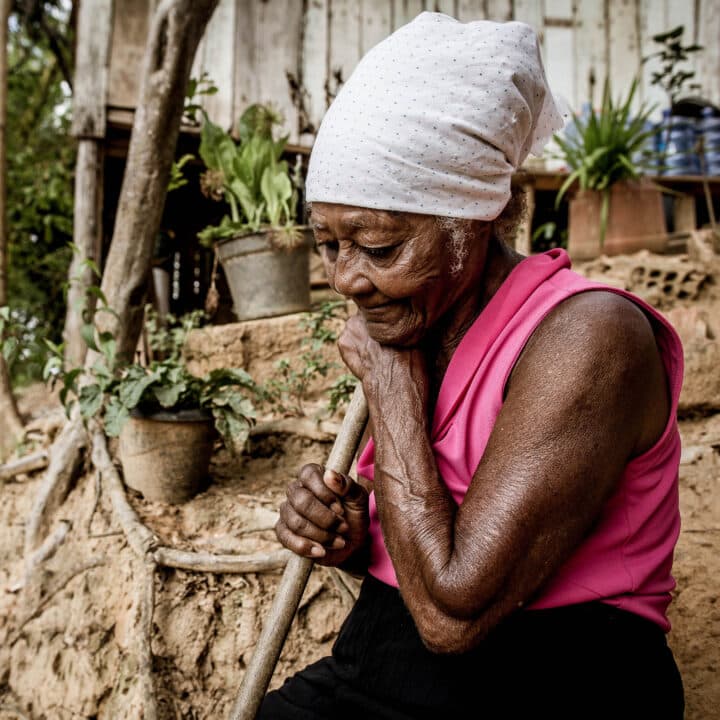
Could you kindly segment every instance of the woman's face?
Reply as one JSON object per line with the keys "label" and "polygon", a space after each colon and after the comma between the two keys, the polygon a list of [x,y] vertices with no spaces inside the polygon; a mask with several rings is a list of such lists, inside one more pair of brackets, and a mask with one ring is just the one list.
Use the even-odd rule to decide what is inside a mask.
{"label": "woman's face", "polygon": [[426,215],[374,210],[350,206],[316,202],[312,204],[311,222],[330,285],[339,293],[355,302],[366,321],[370,336],[381,344],[408,347],[418,344],[423,337],[477,280],[483,264],[475,248],[483,243],[469,241],[465,269],[458,273],[451,272],[453,258],[449,232],[441,228],[434,217]]}

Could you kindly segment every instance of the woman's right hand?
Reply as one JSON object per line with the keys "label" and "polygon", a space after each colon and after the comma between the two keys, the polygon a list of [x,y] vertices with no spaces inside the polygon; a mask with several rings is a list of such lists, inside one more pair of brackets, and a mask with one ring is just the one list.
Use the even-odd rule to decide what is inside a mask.
{"label": "woman's right hand", "polygon": [[277,536],[281,543],[296,554],[313,559],[323,565],[338,566],[344,563],[366,544],[369,521],[368,494],[364,487],[350,478],[316,464],[307,464],[300,471],[297,479],[290,483],[287,490],[287,500],[280,506],[280,517],[275,528]]}

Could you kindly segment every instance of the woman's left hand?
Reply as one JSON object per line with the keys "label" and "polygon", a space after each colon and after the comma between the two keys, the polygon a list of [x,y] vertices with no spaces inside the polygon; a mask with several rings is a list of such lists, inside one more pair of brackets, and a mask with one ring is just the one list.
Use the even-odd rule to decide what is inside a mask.
{"label": "woman's left hand", "polygon": [[365,320],[359,313],[349,318],[337,344],[341,355],[350,370],[362,383],[366,397],[371,407],[384,397],[394,403],[400,399],[402,393],[414,389],[412,394],[419,393],[423,406],[427,405],[429,384],[425,361],[421,351],[415,348],[398,348],[380,344],[370,337]]}

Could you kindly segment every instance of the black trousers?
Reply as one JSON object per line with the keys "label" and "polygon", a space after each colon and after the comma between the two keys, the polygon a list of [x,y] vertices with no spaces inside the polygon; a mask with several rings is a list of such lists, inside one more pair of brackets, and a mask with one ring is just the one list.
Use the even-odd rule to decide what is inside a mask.
{"label": "black trousers", "polygon": [[256,720],[414,720],[454,718],[485,718],[502,720],[518,718],[597,720],[682,720],[684,709],[682,680],[662,630],[652,622],[598,602],[547,610],[518,611],[503,622],[472,652],[454,656],[433,654],[425,648],[397,590],[369,577],[363,583],[359,599],[344,624],[330,655],[288,679],[280,689],[267,695]]}

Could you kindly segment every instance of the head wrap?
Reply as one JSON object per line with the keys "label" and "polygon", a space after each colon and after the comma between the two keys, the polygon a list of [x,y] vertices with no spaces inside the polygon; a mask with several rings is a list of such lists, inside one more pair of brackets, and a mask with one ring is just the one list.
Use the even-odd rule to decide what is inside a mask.
{"label": "head wrap", "polygon": [[363,57],[325,115],[313,147],[306,184],[306,200],[462,218],[491,220],[497,217],[510,199],[510,177],[531,151],[538,155],[551,135],[565,124],[546,82],[536,35],[530,26],[519,22],[498,23],[487,21],[463,23],[443,14],[424,12],[377,45]]}

